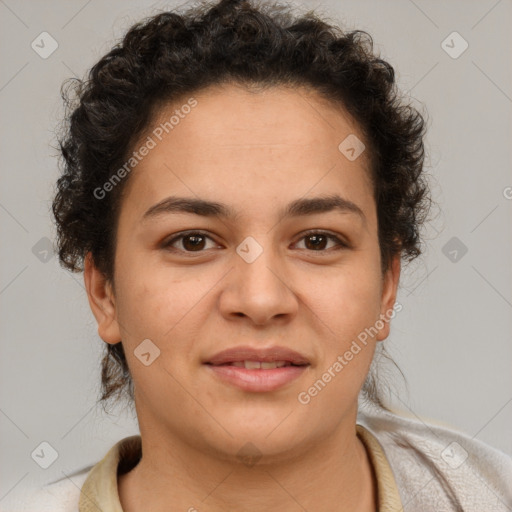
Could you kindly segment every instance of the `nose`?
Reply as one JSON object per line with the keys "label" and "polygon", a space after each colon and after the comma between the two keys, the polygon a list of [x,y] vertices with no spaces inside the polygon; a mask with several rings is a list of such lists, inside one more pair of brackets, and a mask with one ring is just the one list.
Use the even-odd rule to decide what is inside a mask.
{"label": "nose", "polygon": [[293,284],[290,277],[275,251],[265,248],[262,252],[254,261],[246,260],[237,253],[234,254],[234,268],[227,274],[221,295],[219,305],[221,312],[226,318],[245,317],[251,320],[256,325],[264,325],[275,319],[289,319],[296,315],[298,308],[298,300],[293,290]]}

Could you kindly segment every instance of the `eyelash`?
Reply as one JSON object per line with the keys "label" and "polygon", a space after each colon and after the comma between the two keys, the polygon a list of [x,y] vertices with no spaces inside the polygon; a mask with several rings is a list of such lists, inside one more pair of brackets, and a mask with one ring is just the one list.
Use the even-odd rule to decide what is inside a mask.
{"label": "eyelash", "polygon": [[[171,247],[175,242],[190,236],[194,236],[199,235],[214,241],[207,233],[200,231],[191,231],[182,233],[168,241],[164,241],[161,247],[171,252],[181,252],[191,255],[195,253],[200,254],[206,252],[206,250],[193,251],[189,251],[178,249]],[[332,249],[337,250],[345,249],[349,248],[349,245],[336,236],[328,232],[316,230],[312,230],[303,234],[299,241],[300,241],[309,236],[318,235],[326,236],[329,240],[333,241],[338,245],[335,248],[318,250],[319,251],[309,250],[309,252],[322,253],[330,252]]]}

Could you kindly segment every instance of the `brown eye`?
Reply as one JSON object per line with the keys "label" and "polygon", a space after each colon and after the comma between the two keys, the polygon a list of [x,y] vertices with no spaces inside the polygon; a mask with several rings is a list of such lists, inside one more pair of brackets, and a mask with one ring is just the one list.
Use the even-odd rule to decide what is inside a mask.
{"label": "brown eye", "polygon": [[[212,238],[201,232],[189,232],[187,233],[182,233],[163,243],[161,247],[171,252],[194,253],[204,252],[208,248],[216,247]],[[329,249],[337,250],[350,247],[336,236],[326,232],[313,231],[315,232],[306,233],[299,241],[305,241],[305,249],[309,251],[321,253],[331,252]],[[208,239],[213,243],[213,247],[206,247]],[[334,246],[328,247],[329,242],[334,242]]]}
{"label": "brown eye", "polygon": [[325,249],[325,247],[328,241],[328,237],[324,235],[320,234],[315,234],[313,235],[309,235],[305,238],[306,242],[306,246],[307,248],[312,250]]}
{"label": "brown eye", "polygon": [[183,247],[187,250],[195,251],[196,250],[200,250],[204,248],[205,237],[201,235],[188,235],[183,238]]}
{"label": "brown eye", "polygon": [[336,236],[325,232],[317,232],[309,232],[300,239],[305,241],[305,247],[307,250],[319,252],[326,252],[326,247],[329,241],[334,241],[336,249],[346,248],[349,247]]}
{"label": "brown eye", "polygon": [[213,241],[210,237],[200,232],[191,232],[187,233],[183,233],[162,244],[162,248],[164,248],[172,251],[193,252],[202,252],[205,248],[206,241],[209,240]]}

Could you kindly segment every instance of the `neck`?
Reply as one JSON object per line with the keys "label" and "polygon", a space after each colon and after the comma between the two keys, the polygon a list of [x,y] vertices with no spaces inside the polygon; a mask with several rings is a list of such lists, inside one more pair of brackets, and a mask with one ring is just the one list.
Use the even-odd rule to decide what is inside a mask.
{"label": "neck", "polygon": [[151,510],[155,512],[168,511],[170,506],[175,510],[219,512],[235,508],[247,512],[259,512],[263,510],[277,510],[288,512],[300,510],[331,512],[375,512],[377,508],[377,487],[372,467],[363,444],[356,434],[354,415],[353,421],[319,443],[315,440],[311,447],[293,451],[291,455],[271,460],[264,457],[254,463],[246,459],[244,464],[238,457],[225,458],[214,454],[208,454],[178,439],[173,439],[168,432],[157,435],[154,428],[145,432],[141,423],[142,450],[143,455],[139,463],[128,473],[118,477],[119,494],[123,511],[132,512]]}

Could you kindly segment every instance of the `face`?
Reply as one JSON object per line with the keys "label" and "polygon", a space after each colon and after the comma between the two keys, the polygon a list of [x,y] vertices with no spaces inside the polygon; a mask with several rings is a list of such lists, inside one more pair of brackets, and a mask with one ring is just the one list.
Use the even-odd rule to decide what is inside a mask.
{"label": "face", "polygon": [[[162,109],[134,152],[151,137],[155,144],[130,173],[119,215],[113,289],[88,260],[85,277],[90,303],[98,323],[99,334],[108,344],[122,341],[135,387],[135,402],[141,430],[221,456],[235,456],[248,440],[269,457],[283,456],[314,445],[343,427],[353,429],[359,392],[369,369],[376,343],[388,337],[389,323],[381,319],[393,309],[399,272],[397,258],[385,275],[381,271],[376,210],[365,152],[351,161],[337,147],[351,133],[362,140],[358,127],[342,109],[324,101],[310,91],[279,87],[255,93],[227,84],[194,95],[197,105],[180,110],[187,100]],[[287,360],[285,367],[272,369],[273,363],[256,370],[234,360]],[[216,203],[195,211],[191,204],[184,211],[169,197]],[[159,141],[157,128],[179,109],[180,119]],[[250,352],[226,354],[231,361],[221,367],[218,353],[242,347]],[[287,366],[294,358],[286,349],[302,357],[301,366]],[[328,204],[320,199],[338,197]]]}

